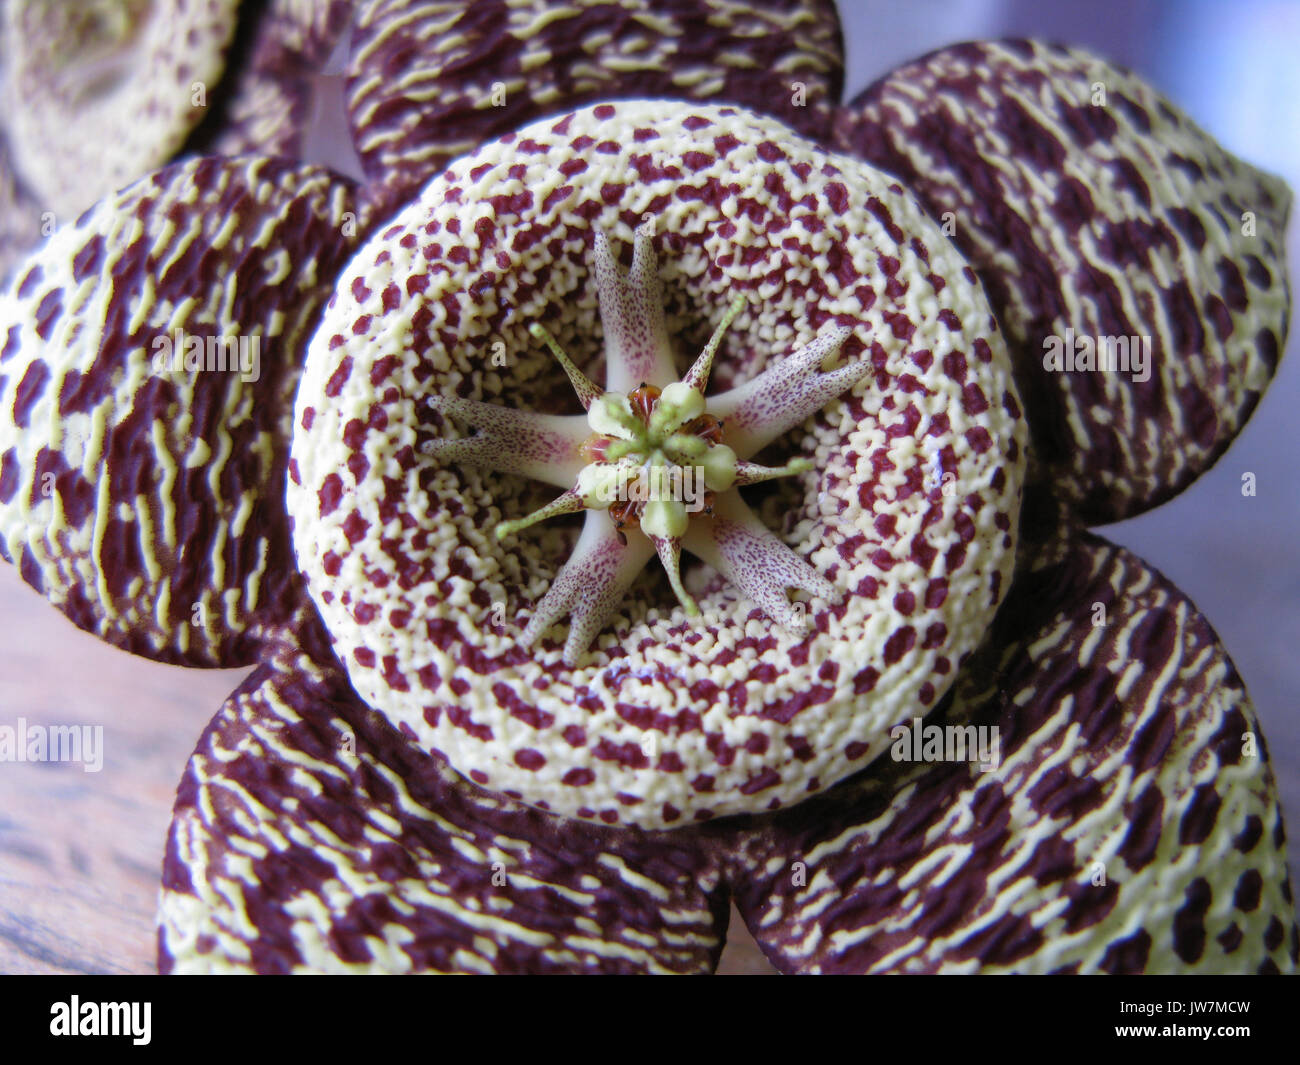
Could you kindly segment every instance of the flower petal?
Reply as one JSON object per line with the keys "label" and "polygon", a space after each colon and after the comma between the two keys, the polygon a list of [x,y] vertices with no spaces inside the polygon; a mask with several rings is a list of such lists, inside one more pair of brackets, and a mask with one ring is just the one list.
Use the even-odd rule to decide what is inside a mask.
{"label": "flower petal", "polygon": [[207,154],[236,155],[250,152],[300,159],[303,152],[302,137],[309,119],[315,79],[344,33],[353,10],[353,0],[273,0],[260,9],[248,11],[236,39],[229,72],[214,101],[217,109],[186,145],[189,150]]}
{"label": "flower petal", "polygon": [[[1215,461],[1243,425],[1272,376],[1285,343],[1288,303],[1284,235],[1292,194],[1281,181],[1233,157],[1141,79],[1082,51],[1023,41],[955,45],[905,65],[859,95],[837,118],[835,142],[907,180],[979,270],[1011,346],[1037,449],[1054,483],[1089,524],[1134,516],[1179,492]],[[1103,356],[1119,370],[1098,370]]]}
{"label": "flower petal", "polygon": [[0,286],[6,285],[17,266],[40,240],[41,208],[21,182],[13,166],[11,149],[0,134]]}
{"label": "flower petal", "polygon": [[[961,672],[954,700],[926,724],[998,728],[1001,764],[987,773],[968,761],[909,764],[886,757],[850,784],[758,823],[735,857],[737,905],[766,954],[784,971],[1139,971],[1272,972],[1296,967],[1297,938],[1279,802],[1258,722],[1241,681],[1209,625],[1173,585],[1127,551],[1063,525],[1038,540],[1025,516],[1025,539],[1035,538],[988,641]],[[915,753],[910,729],[898,735],[899,754]]]}
{"label": "flower petal", "polygon": [[778,117],[802,133],[819,138],[828,135],[832,109],[841,97],[843,60],[838,14],[832,0],[756,0],[740,5],[713,0],[686,0],[658,12],[595,0],[576,0],[561,6],[545,0],[488,0],[409,3],[405,0],[367,0],[359,7],[352,45],[349,103],[356,144],[367,172],[377,184],[366,191],[393,208],[452,159],[537,118],[605,98],[662,97],[737,104]]}
{"label": "flower petal", "polygon": [[3,17],[5,117],[18,171],[42,205],[53,210],[63,225],[100,199],[171,159],[207,112],[207,104],[225,66],[225,52],[235,31],[238,0],[206,0],[202,3],[166,0],[111,5],[14,0],[4,6]]}
{"label": "flower petal", "polygon": [[[347,672],[362,698],[468,776],[568,815],[657,828],[692,819],[785,806],[856,771],[888,746],[888,729],[917,705],[932,706],[952,682],[959,659],[977,645],[1009,583],[1027,435],[996,326],[971,269],[899,184],[862,163],[829,154],[770,119],[733,108],[665,101],[620,101],[545,120],[481,148],[435,179],[352,260],[309,348],[292,451],[301,478],[287,489],[299,562]],[[665,577],[641,577],[616,600],[589,604],[603,627],[591,647],[575,657],[556,628],[528,648],[524,630],[575,545],[575,523],[540,524],[502,544],[492,528],[549,501],[555,492],[512,476],[443,464],[420,445],[457,431],[430,411],[428,397],[449,396],[559,415],[580,408],[564,369],[527,331],[541,319],[583,373],[602,381],[593,234],[603,230],[627,258],[644,213],[651,213],[678,371],[686,370],[741,293],[745,304],[724,336],[709,386],[722,394],[839,326],[851,331],[837,356],[842,365],[869,363],[872,373],[774,442],[773,451],[816,457],[817,471],[742,490],[772,533],[837,589],[837,598],[808,605],[803,632],[782,630],[706,566],[689,557],[681,575],[705,622],[688,616]],[[547,752],[547,769],[534,771],[514,757],[521,747]],[[796,403],[812,389],[810,372],[779,391]],[[767,429],[780,412],[756,405],[754,430]]]}
{"label": "flower petal", "polygon": [[257,971],[707,973],[718,963],[728,911],[709,848],[692,830],[662,834],[594,828],[487,794],[415,750],[359,702],[335,666],[321,668],[301,659],[260,668],[230,699],[199,742],[180,787],[165,858],[160,912],[159,967],[164,972]]}
{"label": "flower petal", "polygon": [[57,233],[19,269],[14,286],[0,298],[0,553],[79,626],[137,654],[192,665],[236,665],[252,660],[260,632],[283,621],[295,608],[297,582],[282,499],[292,407],[306,335],[355,243],[351,185],[323,170],[263,159],[207,159],[175,164],[135,183]]}

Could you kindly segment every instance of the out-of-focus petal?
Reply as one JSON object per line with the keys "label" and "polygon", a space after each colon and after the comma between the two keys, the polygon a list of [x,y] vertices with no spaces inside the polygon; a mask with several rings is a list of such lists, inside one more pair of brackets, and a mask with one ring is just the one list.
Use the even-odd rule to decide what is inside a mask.
{"label": "out-of-focus petal", "polygon": [[226,49],[234,33],[239,4],[236,0],[99,0],[73,3],[9,0],[3,11],[3,100],[15,166],[33,194],[65,224],[97,201],[170,160],[207,113],[209,99],[224,69]]}
{"label": "out-of-focus petal", "polygon": [[296,603],[298,585],[282,498],[290,421],[306,338],[357,238],[351,184],[321,169],[257,158],[207,159],[174,164],[128,187],[59,231],[20,267],[0,302],[0,552],[77,625],[135,653],[190,665],[233,665],[252,661],[261,632],[286,618]]}
{"label": "out-of-focus petal", "polygon": [[316,79],[347,26],[354,7],[353,0],[275,0],[259,12],[246,14],[249,24],[240,28],[227,81],[221,85],[216,104],[220,111],[190,142],[188,148],[210,154],[235,155],[253,152],[299,159],[302,155],[302,137],[309,119]]}
{"label": "out-of-focus petal", "polygon": [[231,697],[199,742],[181,784],[167,847],[160,907],[159,962],[163,972],[255,971],[707,973],[717,964],[728,914],[716,864],[705,841],[692,830],[657,834],[607,829],[562,819],[482,791],[417,751],[357,699],[335,666],[318,667],[301,655],[262,667]]}
{"label": "out-of-focus petal", "polygon": [[476,0],[471,4],[450,0],[365,0],[359,7],[352,43],[349,106],[357,148],[373,184],[366,191],[382,206],[395,207],[453,158],[533,120],[605,98],[676,98],[738,105],[777,117],[806,136],[825,138],[842,89],[843,57],[838,15],[833,0],[754,0],[741,4],[716,0],[686,0],[666,6],[579,0],[561,5],[545,0]]}
{"label": "out-of-focus petal", "polygon": [[4,138],[0,135],[0,286],[6,282],[22,260],[40,240],[42,210],[39,205],[21,183],[12,165],[11,152]]}
{"label": "out-of-focus petal", "polygon": [[[785,971],[1104,971],[1272,972],[1295,969],[1297,938],[1280,809],[1258,722],[1240,679],[1208,623],[1176,588],[1129,552],[1063,525],[1043,539],[1026,513],[1024,565],[985,646],[968,662],[957,683],[955,699],[925,724],[998,729],[1000,763],[987,773],[971,762],[908,763],[887,757],[855,781],[759,823],[735,859],[736,902],[767,956]],[[911,733],[899,733],[902,754],[913,753]]]}
{"label": "out-of-focus petal", "polygon": [[1137,514],[1181,491],[1220,456],[1252,412],[1284,349],[1289,311],[1284,235],[1292,194],[1280,180],[1233,157],[1141,79],[1085,52],[1025,41],[955,45],[901,67],[856,98],[836,117],[836,144],[905,179],[979,270],[1011,345],[1036,444],[1052,482],[1088,523],[1104,523]]}

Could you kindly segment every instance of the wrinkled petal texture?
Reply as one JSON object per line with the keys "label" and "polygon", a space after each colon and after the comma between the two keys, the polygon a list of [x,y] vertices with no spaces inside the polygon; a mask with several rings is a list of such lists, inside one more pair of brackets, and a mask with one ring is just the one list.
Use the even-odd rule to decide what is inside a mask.
{"label": "wrinkled petal texture", "polygon": [[353,0],[275,0],[255,14],[246,15],[235,42],[229,83],[222,84],[219,120],[190,140],[189,149],[209,154],[235,155],[253,152],[299,159],[302,154],[302,137],[309,118],[315,78],[338,43],[353,12]]}
{"label": "wrinkled petal texture", "polygon": [[[1284,235],[1292,194],[1281,181],[1234,158],[1141,79],[1085,52],[1023,41],[952,46],[907,64],[869,88],[837,116],[836,144],[903,178],[935,217],[943,219],[982,277],[1011,347],[1037,448],[1055,487],[1088,523],[1105,523],[1134,515],[1175,495],[1218,458],[1244,423],[1274,372],[1285,343],[1289,312]],[[1081,336],[1099,350],[1104,342],[1118,369],[1047,369],[1044,360],[1055,337],[1074,356]],[[1145,370],[1131,360],[1143,337],[1151,343]]]}
{"label": "wrinkled petal texture", "polygon": [[206,101],[195,95],[195,86],[210,94],[223,73],[225,51],[235,31],[238,0],[89,0],[77,3],[47,3],[36,0],[14,0],[4,6],[3,94],[7,101],[5,118],[19,172],[36,197],[65,223],[96,202],[170,160],[207,113]]}
{"label": "wrinkled petal texture", "polygon": [[720,954],[727,913],[716,864],[689,831],[650,835],[560,819],[482,791],[413,748],[353,695],[339,671],[300,660],[288,666],[265,665],[228,701],[200,741],[182,780],[168,842],[160,907],[159,966],[162,972],[472,972],[537,973],[710,972]]}
{"label": "wrinkled petal texture", "polygon": [[254,660],[258,635],[286,617],[300,598],[282,498],[291,413],[305,342],[337,272],[356,244],[351,184],[320,169],[255,158],[207,159],[175,164],[137,182],[55,234],[22,268],[0,302],[0,548],[27,580],[81,627],[137,654],[189,665],[235,665]]}
{"label": "wrinkled petal texture", "polygon": [[349,74],[349,108],[356,145],[372,184],[366,190],[382,205],[396,207],[455,157],[536,119],[602,99],[656,97],[736,104],[776,116],[811,138],[829,135],[832,110],[842,94],[843,58],[838,15],[832,0],[680,0],[655,4],[579,0],[561,5],[542,0],[478,0],[474,3],[365,0],[358,9]]}
{"label": "wrinkled petal texture", "polygon": [[[653,827],[793,803],[862,767],[888,745],[888,726],[933,707],[980,639],[1010,580],[1026,435],[1002,342],[972,271],[903,189],[861,162],[830,155],[771,119],[730,108],[646,100],[596,106],[510,134],[455,164],[355,257],[313,340],[298,401],[288,496],[299,562],[353,684],[368,703],[481,785],[572,816]],[[499,543],[492,526],[541,505],[553,491],[515,476],[448,465],[422,451],[422,442],[463,432],[427,407],[430,395],[453,395],[555,414],[577,413],[571,387],[553,358],[526,331],[541,320],[593,380],[604,380],[592,265],[594,232],[605,232],[626,259],[643,213],[653,216],[679,372],[684,371],[738,292],[748,300],[723,342],[711,386],[721,393],[838,326],[853,330],[839,355],[844,363],[870,359],[875,371],[770,448],[774,456],[815,455],[816,471],[748,490],[769,528],[836,588],[840,601],[807,600],[804,631],[781,629],[709,567],[690,562],[684,580],[705,614],[701,625],[688,617],[659,573],[642,574],[576,669],[564,665],[561,625],[526,649],[519,638],[573,546],[578,527],[561,519]]]}
{"label": "wrinkled petal texture", "polygon": [[736,902],[766,954],[783,971],[1260,972],[1294,971],[1297,939],[1280,808],[1257,719],[1240,679],[1209,625],[1176,588],[1129,552],[1063,525],[1058,534],[1032,546],[987,642],[961,673],[952,703],[926,723],[1000,728],[1001,767],[987,773],[968,763],[909,764],[886,757],[858,780],[768,820],[736,854]]}

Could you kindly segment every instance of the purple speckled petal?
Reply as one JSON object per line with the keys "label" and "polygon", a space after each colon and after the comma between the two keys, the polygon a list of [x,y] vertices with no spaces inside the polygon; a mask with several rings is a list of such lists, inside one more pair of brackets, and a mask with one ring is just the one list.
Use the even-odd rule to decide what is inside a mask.
{"label": "purple speckled petal", "polygon": [[[963,732],[963,742],[985,740],[988,772],[969,753],[957,762],[906,762],[888,755],[851,783],[758,823],[735,856],[736,902],[766,954],[782,971],[853,972],[903,971],[1256,972],[1295,971],[1298,945],[1280,807],[1259,725],[1241,681],[1208,623],[1176,588],[1129,552],[1040,515],[1031,520],[1027,504],[1021,570],[986,643],[961,671],[954,693],[924,724],[997,729],[997,734]],[[896,737],[897,754],[923,753],[927,737],[909,728]]]}
{"label": "purple speckled petal", "polygon": [[736,104],[775,116],[806,135],[824,139],[842,89],[843,59],[838,15],[833,0],[750,0],[742,5],[711,0],[681,0],[670,5],[639,6],[584,0],[558,5],[548,0],[431,0],[365,0],[359,5],[351,52],[349,107],[358,152],[373,183],[366,192],[393,208],[450,161],[484,142],[536,119],[597,100],[619,98],[670,98]]}
{"label": "purple speckled petal", "polygon": [[583,416],[542,415],[450,396],[433,396],[428,401],[429,407],[439,414],[466,422],[475,432],[463,437],[441,436],[423,442],[423,452],[443,462],[458,462],[535,478],[563,487],[571,487],[583,463],[579,455],[580,445],[592,434]]}
{"label": "purple speckled petal", "polygon": [[656,834],[602,828],[550,815],[479,789],[412,748],[355,697],[337,669],[296,656],[260,668],[230,699],[201,738],[181,783],[167,847],[160,907],[159,966],[163,972],[292,971],[575,973],[708,973],[717,963],[728,910],[710,845],[692,830]]}
{"label": "purple speckled petal", "polygon": [[773,534],[736,494],[721,496],[715,506],[714,520],[709,524],[692,526],[685,540],[686,549],[710,563],[768,616],[795,633],[803,635],[807,622],[805,614],[788,600],[788,589],[797,589],[830,603],[838,602],[841,596],[835,587]]}
{"label": "purple speckled petal", "polygon": [[617,609],[625,593],[653,551],[643,539],[629,543],[620,538],[603,511],[589,511],[582,532],[570,556],[535,609],[520,638],[521,644],[532,645],[552,625],[568,614],[569,630],[565,645],[565,660],[573,665]]}
{"label": "purple speckled petal", "polygon": [[1026,40],[953,45],[899,68],[844,107],[836,118],[836,144],[903,178],[947,229],[979,272],[1007,337],[1043,472],[1087,523],[1106,523],[1134,515],[1180,492],[1221,455],[1253,411],[1285,348],[1289,311],[1285,235],[1292,194],[1281,180],[1233,157],[1143,80],[1089,53]]}

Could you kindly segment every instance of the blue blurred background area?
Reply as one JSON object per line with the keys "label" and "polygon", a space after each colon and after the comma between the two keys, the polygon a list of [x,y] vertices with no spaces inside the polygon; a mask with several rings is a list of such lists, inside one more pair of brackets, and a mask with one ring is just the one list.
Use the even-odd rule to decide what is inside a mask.
{"label": "blue blurred background area", "polygon": [[[1282,177],[1300,194],[1300,0],[1098,0],[1046,3],[1029,0],[914,0],[900,4],[858,0],[840,0],[848,60],[846,100],[904,61],[957,41],[1011,36],[1036,37],[1087,48],[1142,75],[1235,154]],[[1144,516],[1100,529],[1102,534],[1134,551],[1183,588],[1215,627],[1250,689],[1279,781],[1290,834],[1289,849],[1293,883],[1300,868],[1300,600],[1300,409],[1300,342],[1294,322],[1277,378],[1243,431],[1217,465],[1180,496]],[[1287,248],[1293,292],[1300,272],[1300,208],[1293,208]],[[1256,474],[1257,496],[1242,497],[1242,473]]]}

